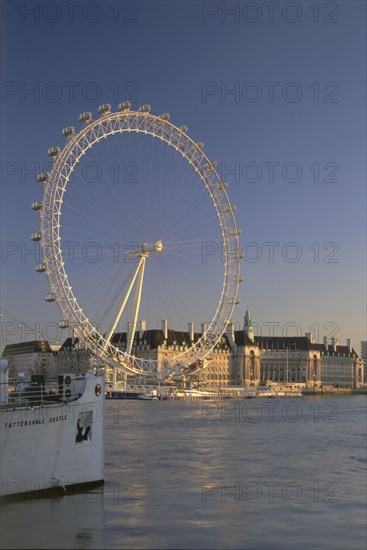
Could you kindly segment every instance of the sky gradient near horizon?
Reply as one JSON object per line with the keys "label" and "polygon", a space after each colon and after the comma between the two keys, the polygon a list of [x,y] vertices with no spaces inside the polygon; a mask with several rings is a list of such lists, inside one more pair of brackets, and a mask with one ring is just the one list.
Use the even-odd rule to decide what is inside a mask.
{"label": "sky gradient near horizon", "polygon": [[[229,197],[236,206],[236,221],[241,230],[241,247],[246,257],[240,270],[246,278],[239,291],[240,304],[235,310],[234,321],[242,328],[246,304],[250,306],[257,334],[300,335],[314,330],[318,342],[325,336],[335,336],[344,344],[350,336],[358,353],[366,332],[366,3],[357,1],[315,2],[244,2],[154,1],[114,2],[107,0],[103,2],[2,2],[1,180],[1,295],[2,321],[2,348],[6,343],[37,339],[40,333],[54,342],[67,337],[51,327],[61,317],[55,304],[48,304],[42,299],[48,291],[47,278],[34,272],[35,257],[29,236],[39,228],[38,216],[29,206],[42,195],[42,186],[35,182],[35,173],[48,162],[47,148],[64,143],[59,131],[68,124],[79,128],[78,115],[87,110],[97,116],[97,105],[110,102],[114,111],[120,101],[131,99],[134,108],[149,103],[154,114],[170,112],[173,124],[188,124],[190,137],[204,142],[206,155],[217,161],[219,174],[228,184]],[[190,304],[188,287],[184,289],[187,322],[195,318],[196,326],[217,299],[210,286],[202,291],[202,310],[195,296]],[[17,320],[28,327],[16,327]]]}

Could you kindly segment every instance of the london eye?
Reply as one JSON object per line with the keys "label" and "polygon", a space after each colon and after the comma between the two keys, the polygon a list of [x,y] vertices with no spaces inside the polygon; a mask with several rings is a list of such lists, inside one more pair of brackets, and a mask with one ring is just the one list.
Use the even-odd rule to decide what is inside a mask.
{"label": "london eye", "polygon": [[[193,371],[199,368],[221,338],[232,317],[241,280],[239,234],[234,215],[235,208],[229,200],[226,183],[220,179],[216,164],[205,155],[202,144],[189,137],[187,127],[173,124],[168,113],[152,115],[147,104],[133,111],[130,103],[125,101],[113,113],[109,104],[100,105],[96,120],[88,111],[79,116],[80,130],[69,125],[61,131],[65,144],[49,148],[51,166],[49,171],[40,173],[36,179],[43,185],[43,198],[33,203],[32,208],[40,213],[40,228],[30,238],[41,243],[42,261],[35,270],[46,275],[50,286],[44,300],[56,303],[61,313],[60,328],[73,327],[75,336],[95,355],[111,366],[120,369],[129,375],[144,375],[158,372]],[[139,319],[147,318],[152,327],[160,319],[168,319],[169,326],[173,327],[195,318],[197,323],[200,315],[206,328],[186,346],[177,345],[164,361],[154,360],[146,353],[137,353],[134,341]],[[122,345],[115,337],[121,327],[126,328],[126,339]]]}

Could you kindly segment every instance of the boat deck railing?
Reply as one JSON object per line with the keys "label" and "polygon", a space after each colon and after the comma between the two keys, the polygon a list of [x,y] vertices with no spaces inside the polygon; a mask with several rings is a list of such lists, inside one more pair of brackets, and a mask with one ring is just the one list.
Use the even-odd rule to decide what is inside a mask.
{"label": "boat deck railing", "polygon": [[[0,409],[12,409],[26,407],[33,407],[68,403],[76,400],[80,398],[82,393],[80,384],[75,384],[75,378],[68,386],[62,385],[58,379],[47,379],[44,384],[39,384],[32,382],[19,382],[19,380],[10,380],[7,384],[6,401],[0,403]],[[2,394],[4,397],[4,388],[2,388]],[[80,380],[84,380],[82,377]]]}

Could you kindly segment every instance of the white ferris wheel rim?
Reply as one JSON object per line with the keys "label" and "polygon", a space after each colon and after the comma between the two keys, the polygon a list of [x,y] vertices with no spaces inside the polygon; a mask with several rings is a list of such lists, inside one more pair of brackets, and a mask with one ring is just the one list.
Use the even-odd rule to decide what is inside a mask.
{"label": "white ferris wheel rim", "polygon": [[107,341],[85,315],[74,294],[64,267],[60,233],[61,225],[60,221],[63,198],[70,176],[76,165],[89,149],[99,141],[117,133],[130,132],[148,134],[165,142],[179,152],[198,174],[210,195],[218,216],[221,229],[224,261],[224,277],[218,304],[213,317],[208,326],[205,334],[187,350],[166,359],[164,370],[182,369],[194,364],[199,360],[203,361],[219,341],[232,317],[233,311],[237,302],[238,288],[240,280],[240,261],[242,257],[240,252],[239,235],[234,215],[234,206],[230,203],[226,190],[226,184],[222,182],[215,168],[215,163],[209,160],[202,149],[202,144],[194,142],[187,134],[187,127],[176,127],[164,117],[151,114],[150,112],[125,110],[110,113],[107,105],[107,112],[94,121],[89,116],[78,133],[71,127],[66,128],[67,141],[64,148],[53,148],[48,151],[55,158],[50,173],[42,174],[39,180],[44,182],[44,192],[40,216],[40,237],[44,269],[47,276],[51,292],[49,301],[56,301],[62,316],[64,325],[73,326],[77,337],[98,357],[107,361],[111,358],[128,374],[149,374],[163,367],[157,360],[145,359],[132,354],[127,354],[118,347]]}

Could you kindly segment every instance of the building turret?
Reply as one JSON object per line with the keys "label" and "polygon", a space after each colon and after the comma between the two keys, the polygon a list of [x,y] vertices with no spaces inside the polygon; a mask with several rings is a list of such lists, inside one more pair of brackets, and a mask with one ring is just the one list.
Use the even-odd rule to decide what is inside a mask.
{"label": "building turret", "polygon": [[244,331],[252,342],[254,342],[254,333],[252,324],[252,320],[250,311],[248,306],[247,305],[247,310],[245,315],[244,318],[244,325],[243,329]]}

